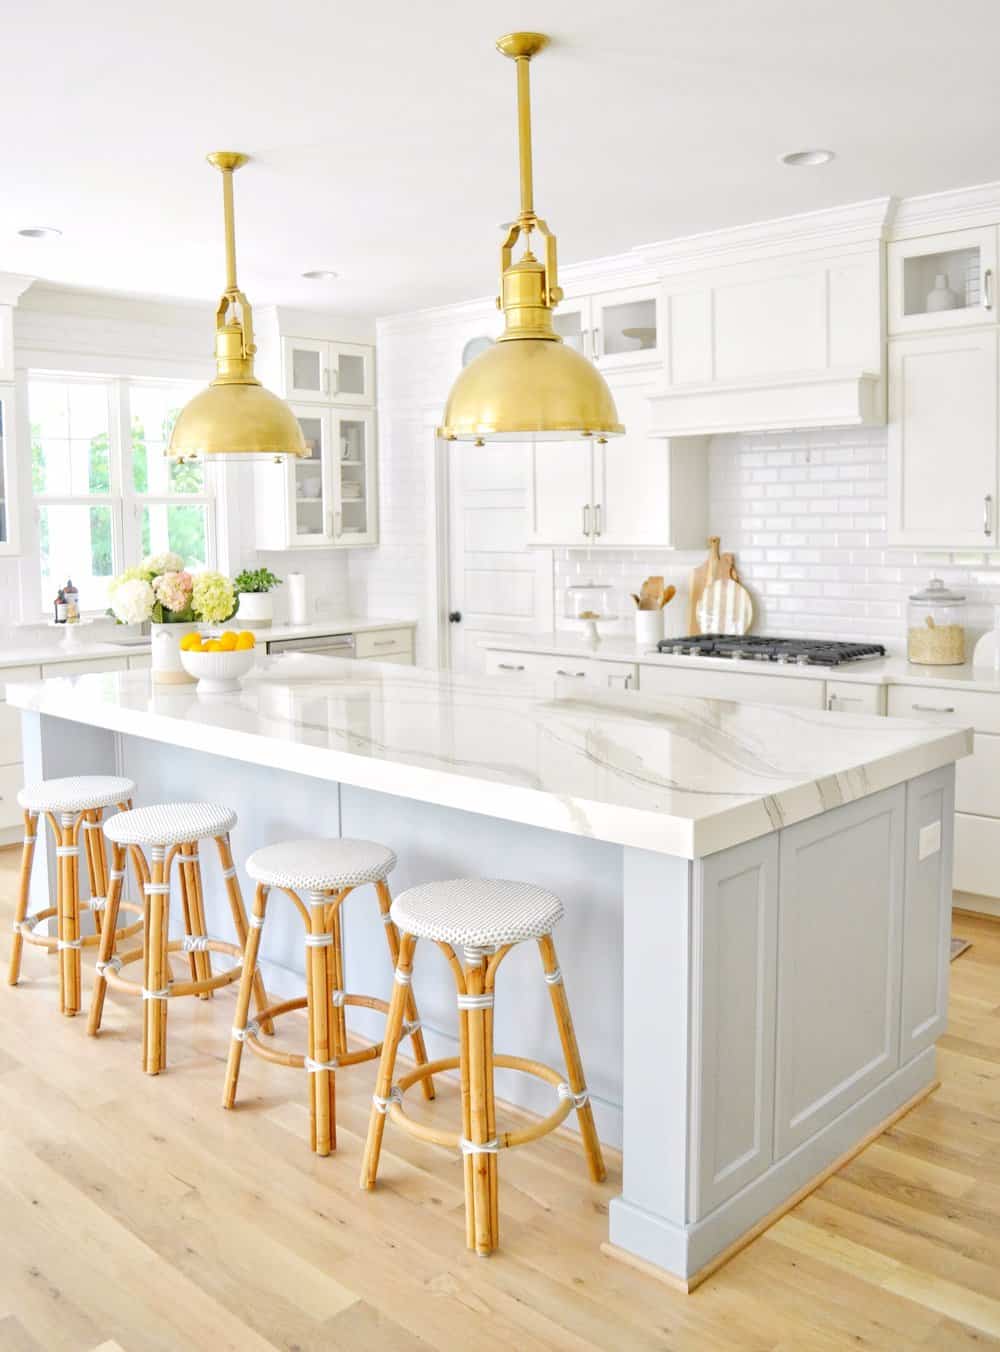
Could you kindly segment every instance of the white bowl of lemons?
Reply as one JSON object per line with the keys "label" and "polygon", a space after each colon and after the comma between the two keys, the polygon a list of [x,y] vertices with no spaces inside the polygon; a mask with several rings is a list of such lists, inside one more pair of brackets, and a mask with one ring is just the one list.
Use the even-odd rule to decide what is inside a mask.
{"label": "white bowl of lemons", "polygon": [[255,637],[250,631],[227,630],[213,637],[194,633],[185,635],[180,644],[180,657],[182,665],[189,675],[197,679],[198,693],[213,694],[230,693],[239,689],[241,680],[253,667],[255,660]]}

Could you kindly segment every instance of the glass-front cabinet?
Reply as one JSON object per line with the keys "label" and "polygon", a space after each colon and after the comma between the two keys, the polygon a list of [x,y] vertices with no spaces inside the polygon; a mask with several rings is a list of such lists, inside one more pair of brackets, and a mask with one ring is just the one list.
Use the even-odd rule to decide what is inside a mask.
{"label": "glass-front cabinet", "polygon": [[308,457],[288,461],[290,499],[288,503],[290,540],[294,546],[327,545],[331,539],[333,506],[328,473],[330,454],[329,420],[324,410],[295,409],[308,452]]}
{"label": "glass-front cabinet", "polygon": [[375,543],[375,490],[374,422],[372,414],[363,412],[349,413],[335,409],[332,414],[334,444],[336,455],[333,461],[334,475],[334,540],[338,545],[355,545]]}
{"label": "glass-front cabinet", "polygon": [[372,348],[368,345],[286,337],[283,341],[285,380],[285,396],[291,400],[325,403],[368,405],[374,404]]}
{"label": "glass-front cabinet", "polygon": [[553,317],[554,327],[568,345],[594,361],[602,370],[657,363],[660,353],[659,312],[657,287],[637,287],[583,297],[571,297],[561,302]]}
{"label": "glass-front cabinet", "polygon": [[9,555],[17,553],[19,549],[16,526],[17,516],[17,494],[14,458],[14,407],[13,386],[0,384],[0,555]]}
{"label": "glass-front cabinet", "polygon": [[997,228],[991,227],[956,231],[895,242],[889,246],[889,332],[897,334],[997,323],[996,296]]}

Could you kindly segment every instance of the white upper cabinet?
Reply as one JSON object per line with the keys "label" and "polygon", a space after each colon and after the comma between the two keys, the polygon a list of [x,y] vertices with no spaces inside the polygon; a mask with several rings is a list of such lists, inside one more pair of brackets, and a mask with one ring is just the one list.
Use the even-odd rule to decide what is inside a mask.
{"label": "white upper cabinet", "polygon": [[649,380],[622,373],[609,381],[626,435],[606,441],[539,442],[533,446],[531,456],[531,542],[537,545],[616,548],[631,547],[678,548],[701,547],[707,531],[707,442],[702,437],[671,440],[649,436]]}
{"label": "white upper cabinet", "polygon": [[284,394],[290,400],[341,404],[374,405],[373,349],[368,345],[286,337],[282,341],[284,364]]}
{"label": "white upper cabinet", "polygon": [[645,286],[602,292],[582,297],[570,297],[561,302],[553,316],[554,327],[566,343],[592,360],[603,370],[655,365],[661,361],[658,286]]}
{"label": "white upper cabinet", "polygon": [[889,356],[889,543],[904,545],[993,548],[997,543],[998,449],[998,338],[996,329],[969,329],[892,340]]}
{"label": "white upper cabinet", "polygon": [[333,453],[331,460],[334,515],[334,543],[339,546],[371,544],[377,541],[376,518],[377,488],[374,437],[374,416],[369,412],[336,409],[331,410]]}
{"label": "white upper cabinet", "polygon": [[917,237],[892,243],[888,251],[889,297],[889,334],[915,333],[997,323],[996,298],[997,227],[989,226]]}

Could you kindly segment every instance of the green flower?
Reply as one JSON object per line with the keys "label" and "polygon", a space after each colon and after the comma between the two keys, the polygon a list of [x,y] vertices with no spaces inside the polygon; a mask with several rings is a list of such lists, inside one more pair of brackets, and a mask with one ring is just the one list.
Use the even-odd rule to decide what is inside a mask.
{"label": "green flower", "polygon": [[221,623],[229,619],[235,613],[237,606],[233,583],[222,574],[212,571],[205,571],[194,576],[192,599],[192,610],[199,620],[206,623]]}

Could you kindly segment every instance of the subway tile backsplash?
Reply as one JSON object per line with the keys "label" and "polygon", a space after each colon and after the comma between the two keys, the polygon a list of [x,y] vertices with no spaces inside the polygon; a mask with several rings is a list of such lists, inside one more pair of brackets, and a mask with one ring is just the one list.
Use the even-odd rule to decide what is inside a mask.
{"label": "subway tile backsplash", "polygon": [[[970,628],[991,628],[995,606],[1000,605],[1000,554],[889,549],[887,542],[887,441],[885,428],[717,436],[710,443],[710,519],[712,532],[722,537],[722,549],[735,553],[740,577],[755,598],[755,632],[879,640],[899,651],[905,643],[906,597],[936,575],[968,595]],[[647,575],[662,573],[679,591],[665,613],[667,634],[685,633],[687,574],[706,554],[665,550],[611,551],[564,549],[555,551],[556,626],[574,628],[565,618],[565,587],[588,579],[611,584],[619,620],[602,628],[608,633],[631,633],[633,604],[629,597]]]}

